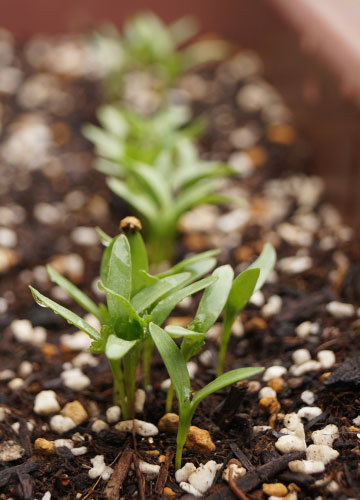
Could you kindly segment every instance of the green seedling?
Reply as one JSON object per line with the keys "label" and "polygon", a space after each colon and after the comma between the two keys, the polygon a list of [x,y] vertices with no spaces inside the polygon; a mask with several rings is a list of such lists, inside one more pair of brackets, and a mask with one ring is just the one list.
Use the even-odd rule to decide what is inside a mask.
{"label": "green seedling", "polygon": [[78,315],[43,295],[30,286],[35,301],[41,306],[48,307],[81,330],[88,334],[93,341],[90,348],[91,352],[96,354],[104,353],[108,359],[114,378],[114,403],[120,404],[125,420],[133,416],[133,408],[136,383],[136,369],[143,350],[145,370],[149,370],[153,343],[149,330],[149,322],[162,325],[179,302],[185,298],[206,288],[215,281],[216,277],[210,276],[203,278],[216,264],[214,257],[218,251],[211,251],[186,259],[164,273],[154,276],[149,274],[147,254],[141,235],[136,229],[139,222],[134,217],[123,219],[121,226],[127,231],[112,239],[100,230],[100,237],[108,245],[105,250],[101,262],[99,287],[106,295],[106,304],[97,304],[72,283],[49,266],[48,271],[51,280],[63,289],[86,311],[92,314],[99,320],[101,327],[99,332]]}
{"label": "green seedling", "polygon": [[210,61],[222,60],[229,52],[229,45],[222,40],[208,39],[189,43],[198,32],[198,27],[193,18],[187,17],[181,18],[167,26],[161,19],[151,12],[143,12],[125,21],[122,35],[114,26],[108,26],[96,33],[93,42],[98,51],[100,62],[112,55],[109,70],[107,85],[110,97],[117,98],[121,92],[122,81],[124,74],[136,71],[144,71],[154,76],[166,87],[171,86],[176,78],[187,70],[194,66]]}
{"label": "green seedling", "polygon": [[[226,351],[234,321],[251,297],[253,293],[261,288],[274,266],[276,257],[274,248],[267,243],[259,257],[244,271],[233,280],[234,276],[233,269],[228,265],[221,266],[213,271],[212,276],[218,278],[204,291],[194,318],[186,328],[176,325],[169,325],[164,329],[173,339],[182,338],[180,349],[185,362],[197,354],[205,342],[206,334],[216,321],[224,309],[223,328],[222,332],[217,372],[218,376],[222,375]],[[169,387],[166,403],[166,412],[170,412],[173,398],[173,386]]]}
{"label": "green seedling", "polygon": [[215,392],[238,381],[251,377],[261,372],[263,368],[256,367],[242,368],[230,371],[220,376],[198,391],[193,392],[191,388],[189,375],[184,358],[180,350],[175,343],[165,331],[154,323],[151,323],[149,329],[153,340],[162,358],[171,379],[178,401],[179,420],[177,436],[177,443],[175,465],[176,470],[181,467],[182,453],[185,444],[188,431],[191,424],[192,418],[196,409],[203,399]]}
{"label": "green seedling", "polygon": [[[153,119],[154,127],[150,126],[151,120],[136,116],[136,127],[129,124],[129,116],[135,117],[134,113],[124,113],[113,107],[102,108],[100,116],[103,129],[90,125],[85,128],[86,137],[95,143],[99,157],[97,168],[107,175],[107,182],[112,191],[126,201],[143,220],[146,238],[149,247],[151,264],[158,264],[172,259],[177,233],[177,224],[180,217],[195,206],[206,203],[230,203],[235,201],[217,192],[220,182],[225,176],[233,174],[234,170],[229,166],[221,163],[204,161],[200,159],[196,148],[188,136],[187,128],[180,132],[177,128],[183,118],[178,115],[179,110],[173,112],[169,110],[163,115]],[[144,159],[153,160],[148,164]]]}

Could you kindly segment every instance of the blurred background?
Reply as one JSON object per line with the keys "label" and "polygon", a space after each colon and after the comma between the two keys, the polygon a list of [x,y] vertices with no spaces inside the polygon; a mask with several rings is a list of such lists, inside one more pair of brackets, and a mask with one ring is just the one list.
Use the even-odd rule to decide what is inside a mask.
{"label": "blurred background", "polygon": [[142,1],[86,0],[51,2],[47,0],[37,0],[36,4],[23,0],[2,0],[0,7],[1,25],[11,31],[17,39],[22,40],[39,33],[87,32],[96,26],[108,21],[120,26],[125,18],[139,10],[151,9],[166,21],[172,21],[185,14],[191,14],[198,18],[204,33],[215,33],[243,47],[257,51],[264,63],[265,77],[278,88],[294,115],[296,125],[310,144],[314,156],[313,169],[326,180],[329,197],[342,211],[347,221],[357,228],[360,224],[360,199],[357,194],[360,183],[360,122],[358,105],[360,94],[360,6],[358,0],[334,0],[330,3],[319,0],[298,0],[294,2],[282,0],[227,0],[220,2],[213,0],[170,2],[163,0]]}

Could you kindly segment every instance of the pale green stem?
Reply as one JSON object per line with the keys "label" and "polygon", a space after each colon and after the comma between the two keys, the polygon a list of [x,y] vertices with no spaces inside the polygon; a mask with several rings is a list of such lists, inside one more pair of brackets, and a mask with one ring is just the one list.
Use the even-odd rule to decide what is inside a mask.
{"label": "pale green stem", "polygon": [[149,336],[148,336],[145,341],[144,343],[142,363],[143,371],[143,386],[145,387],[149,385],[150,383],[150,370],[154,347],[154,343],[151,337]]}
{"label": "pale green stem", "polygon": [[175,470],[181,469],[182,454],[184,446],[186,441],[187,435],[191,422],[192,414],[190,410],[185,412],[179,411],[180,415],[179,416],[179,422],[177,436],[176,456],[175,459]]}
{"label": "pale green stem", "polygon": [[218,377],[223,374],[225,357],[229,340],[231,334],[232,324],[227,326],[224,325],[223,331],[222,331],[220,347],[218,358],[217,374],[217,378]]}
{"label": "pale green stem", "polygon": [[123,357],[124,374],[125,388],[126,392],[128,413],[128,418],[134,418],[134,403],[136,384],[136,371],[141,349],[141,344],[139,347],[136,345]]}
{"label": "pale green stem", "polygon": [[121,406],[122,414],[124,419],[127,420],[129,417],[128,406],[125,391],[123,375],[121,367],[121,361],[115,361],[109,360],[109,362],[113,376],[114,380],[113,389],[114,394],[113,396],[114,400],[114,404]]}

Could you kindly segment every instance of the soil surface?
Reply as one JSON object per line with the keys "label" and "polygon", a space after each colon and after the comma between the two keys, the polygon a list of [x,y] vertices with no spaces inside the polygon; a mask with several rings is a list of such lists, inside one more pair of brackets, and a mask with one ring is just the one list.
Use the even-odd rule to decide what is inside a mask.
{"label": "soil surface", "polygon": [[[209,431],[217,450],[208,455],[186,449],[182,460],[197,465],[214,459],[222,467],[204,498],[267,498],[262,483],[281,483],[288,488],[288,499],[327,498],[360,498],[359,440],[360,436],[360,246],[351,229],[345,226],[335,208],[327,203],[321,180],[311,175],[311,151],[294,127],[290,113],[275,90],[261,78],[261,63],[254,54],[241,52],[227,62],[191,72],[180,79],[177,99],[187,99],[196,116],[205,115],[209,127],[198,145],[204,158],[231,162],[239,169],[239,177],[226,180],[221,190],[245,202],[236,206],[198,207],[181,221],[176,257],[211,248],[221,248],[219,263],[230,262],[239,273],[258,255],[267,240],[277,248],[278,261],[269,281],[245,309],[235,326],[227,358],[227,369],[245,366],[282,366],[286,369],[276,380],[264,381],[261,375],[206,399],[195,414],[192,424]],[[81,125],[94,119],[94,112],[101,96],[99,77],[87,61],[83,38],[37,39],[17,48],[7,33],[1,31],[0,60],[1,173],[0,188],[0,324],[1,328],[0,375],[0,456],[7,441],[20,445],[20,456],[16,460],[0,461],[0,499],[69,499],[162,498],[163,490],[177,497],[190,498],[176,482],[172,454],[175,448],[175,435],[161,432],[151,439],[115,431],[112,426],[96,433],[92,425],[97,419],[106,422],[106,411],[112,404],[112,377],[104,357],[78,358],[85,343],[70,347],[64,336],[75,331],[58,316],[35,304],[27,287],[30,283],[47,295],[79,312],[73,302],[48,280],[45,265],[50,262],[96,300],[100,300],[96,285],[102,249],[93,228],[98,226],[115,236],[120,219],[132,211],[106,188],[104,176],[93,169],[93,147],[81,136]],[[308,445],[312,444],[312,432],[334,423],[340,432],[333,445],[339,456],[317,474],[290,472],[288,462],[305,455],[281,455],[275,446],[284,427],[283,416],[305,407],[319,408],[303,420]],[[64,434],[57,434],[49,427],[50,417],[34,413],[34,399],[41,390],[54,390],[61,408],[77,399],[89,414],[84,422]],[[161,385],[167,376],[159,357],[155,359],[144,408],[137,418],[156,424],[164,413],[166,392]],[[216,324],[194,366],[193,389],[199,389],[215,375],[219,328]],[[52,454],[44,455],[33,445],[39,437],[48,440],[71,439],[75,448],[86,447],[84,454],[75,456],[67,446],[57,446]],[[65,387],[62,372],[78,366],[92,383],[79,392]],[[115,471],[110,481],[90,478],[91,460],[99,454]],[[237,483],[223,481],[222,472],[232,458],[240,461],[247,472]],[[298,370],[291,355],[299,349],[306,349],[314,363],[311,369]],[[196,304],[196,297],[181,304],[174,313],[178,324],[185,324]],[[154,478],[139,470],[139,460],[161,465],[160,474]],[[15,334],[17,319],[27,319],[35,329],[27,336]],[[320,351],[332,351],[336,362],[319,363],[317,356]],[[259,389],[270,386],[278,393],[269,400],[259,398]],[[345,311],[336,303],[349,304]],[[28,331],[28,322],[19,329]]]}

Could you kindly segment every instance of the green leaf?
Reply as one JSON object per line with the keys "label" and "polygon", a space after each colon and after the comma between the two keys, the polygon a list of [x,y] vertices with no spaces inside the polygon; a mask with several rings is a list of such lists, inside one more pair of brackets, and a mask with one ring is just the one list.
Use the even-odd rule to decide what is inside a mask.
{"label": "green leaf", "polygon": [[109,284],[107,282],[109,270],[109,265],[111,253],[117,237],[114,237],[110,242],[104,251],[103,254],[100,267],[100,276],[102,281],[105,285]]}
{"label": "green leaf", "polygon": [[182,300],[188,296],[193,294],[205,288],[215,281],[217,278],[210,276],[190,285],[189,285],[182,289],[176,291],[159,302],[155,307],[152,312],[152,321],[157,324],[161,325],[169,315],[176,305]]}
{"label": "green leaf", "polygon": [[113,238],[103,231],[100,227],[97,227],[95,228],[98,234],[100,240],[104,246],[107,246],[112,242]]}
{"label": "green leaf", "polygon": [[100,155],[106,158],[114,159],[118,159],[122,157],[123,153],[123,149],[122,142],[116,137],[100,128],[90,124],[86,124],[88,125],[83,126],[82,131],[83,135],[91,142],[95,144],[97,150]]}
{"label": "green leaf", "polygon": [[273,269],[275,265],[276,259],[276,252],[273,246],[269,243],[265,243],[264,247],[260,255],[247,269],[251,269],[258,268],[260,269],[260,275],[258,279],[255,287],[254,292],[260,289],[263,285],[267,279],[270,273]]}
{"label": "green leaf", "polygon": [[96,317],[101,321],[102,319],[100,311],[96,304],[85,294],[81,290],[68,280],[64,277],[58,273],[48,264],[47,269],[50,279],[69,294],[79,305],[87,311],[92,314]]}
{"label": "green leaf", "polygon": [[180,262],[168,270],[164,272],[157,275],[157,277],[161,278],[181,272],[188,268],[192,265],[197,263],[208,259],[220,253],[220,249],[212,249],[214,250],[209,250],[195,255],[185,259]]}
{"label": "green leaf", "polygon": [[106,343],[105,352],[107,358],[114,361],[122,359],[135,345],[137,342],[137,340],[128,341],[120,338],[113,334],[109,336],[109,337]]}
{"label": "green leaf", "polygon": [[107,183],[109,187],[114,193],[122,198],[134,208],[141,215],[149,220],[153,220],[155,221],[158,217],[158,211],[156,205],[152,199],[148,197],[144,192],[140,193],[130,189],[126,184],[126,183],[120,180],[113,177],[109,177],[111,178],[107,178]]}
{"label": "green leaf", "polygon": [[184,337],[192,339],[199,339],[204,337],[203,333],[192,330],[187,329],[177,325],[169,325],[165,327],[165,331],[173,338],[182,338]]}
{"label": "green leaf", "polygon": [[177,287],[181,285],[187,280],[191,273],[179,273],[179,274],[161,279],[154,284],[148,287],[141,290],[138,294],[134,296],[131,302],[134,307],[136,311],[141,312],[148,308],[161,298],[167,293]]}
{"label": "green leaf", "polygon": [[148,259],[145,245],[142,237],[139,231],[131,231],[127,233],[127,238],[129,242],[131,252],[132,272],[132,283],[131,296],[134,296],[138,292],[144,287],[147,286],[147,282],[146,278],[141,271],[148,271]]}
{"label": "green leaf", "polygon": [[145,323],[128,300],[114,291],[107,287],[100,281],[98,284],[100,290],[104,291],[107,295],[108,301],[109,303],[109,295],[114,299],[114,304],[117,305],[117,308],[125,311],[130,320],[134,320],[138,322],[143,328],[147,325]]}
{"label": "green leaf", "polygon": [[251,269],[243,272],[238,275],[233,282],[225,307],[225,316],[232,317],[238,315],[245,306],[252,295],[256,285],[256,283],[260,273],[260,269]]}
{"label": "green leaf", "polygon": [[149,193],[159,208],[170,206],[172,201],[171,198],[170,185],[168,180],[159,175],[155,169],[145,164],[135,163],[131,169],[131,173],[143,187],[144,191]]}
{"label": "green leaf", "polygon": [[80,317],[71,311],[55,302],[43,295],[34,288],[30,286],[30,289],[35,300],[39,305],[43,307],[47,307],[53,310],[57,314],[63,317],[68,323],[72,324],[89,335],[94,341],[100,339],[100,335],[95,328],[94,328],[88,323]]}
{"label": "green leaf", "polygon": [[124,138],[128,131],[128,126],[126,120],[120,110],[110,105],[104,105],[99,107],[96,114],[99,121],[104,128],[112,134],[120,138]]}
{"label": "green leaf", "polygon": [[207,274],[215,267],[216,263],[216,259],[214,258],[209,258],[207,259],[202,261],[196,262],[190,265],[185,267],[184,270],[191,273],[191,276],[186,283],[186,285],[191,283],[198,279],[199,278]]}
{"label": "green leaf", "polygon": [[189,210],[195,206],[201,203],[203,199],[209,195],[213,195],[216,191],[218,184],[218,182],[212,179],[210,180],[203,180],[202,182],[192,185],[180,193],[176,201],[175,210],[176,216],[179,217],[185,212]]}
{"label": "green leaf", "polygon": [[149,326],[150,333],[167,369],[176,393],[178,400],[180,411],[184,403],[188,402],[191,391],[190,380],[186,364],[180,351],[173,340],[170,337],[163,329],[151,322]]}
{"label": "green leaf", "polygon": [[236,382],[249,378],[263,371],[265,369],[261,367],[251,367],[247,368],[242,368],[230,371],[220,376],[208,384],[200,390],[196,392],[192,399],[191,405],[196,408],[201,401],[206,397],[210,395],[215,392],[220,390],[227,386],[231,385]]}
{"label": "green leaf", "polygon": [[212,275],[218,278],[214,283],[207,288],[201,298],[194,320],[190,323],[189,328],[199,332],[206,333],[216,321],[225,305],[228,298],[232,283],[234,273],[230,265],[224,265],[215,270]]}

